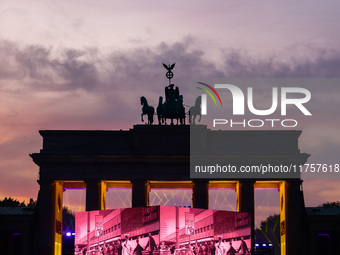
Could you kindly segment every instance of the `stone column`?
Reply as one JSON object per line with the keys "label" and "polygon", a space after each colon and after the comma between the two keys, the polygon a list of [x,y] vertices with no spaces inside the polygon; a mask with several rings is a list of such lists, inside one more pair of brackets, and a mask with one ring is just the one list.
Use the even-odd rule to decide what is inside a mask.
{"label": "stone column", "polygon": [[131,181],[132,185],[132,207],[141,207],[148,206],[149,204],[149,186],[145,181],[141,180],[133,180]]}
{"label": "stone column", "polygon": [[255,227],[254,220],[255,222],[254,211],[255,213],[254,206],[254,185],[255,181],[250,179],[243,179],[239,181],[238,181],[236,189],[237,193],[237,212],[246,212],[250,213],[251,225],[251,251],[252,255],[254,253],[255,239]]}
{"label": "stone column", "polygon": [[61,254],[62,223],[62,214],[63,204],[62,200],[63,196],[63,189],[62,182],[50,181],[38,181],[40,188],[38,196],[37,206],[36,229],[34,237],[36,246],[34,248],[34,254],[49,255],[57,255]]}
{"label": "stone column", "polygon": [[90,180],[92,181],[85,181],[86,185],[86,211],[95,210],[105,210],[106,206],[106,183],[102,181],[94,180]]}
{"label": "stone column", "polygon": [[193,194],[193,207],[196,208],[208,209],[209,205],[209,194],[208,190],[209,186],[208,187],[209,181],[205,179],[197,179],[193,181],[194,185]]}
{"label": "stone column", "polygon": [[286,197],[285,201],[286,203],[285,207],[286,217],[286,254],[305,254],[306,248],[304,245],[306,240],[303,236],[303,216],[304,210],[303,195],[300,189],[301,184],[303,180],[297,179],[286,180]]}

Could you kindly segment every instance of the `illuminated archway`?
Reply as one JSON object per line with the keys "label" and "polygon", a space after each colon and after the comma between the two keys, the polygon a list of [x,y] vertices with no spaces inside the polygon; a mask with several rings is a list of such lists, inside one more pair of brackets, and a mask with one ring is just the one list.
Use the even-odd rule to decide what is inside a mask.
{"label": "illuminated archway", "polygon": [[194,184],[190,181],[175,182],[175,181],[166,182],[158,181],[148,181],[146,185],[147,185],[148,194],[147,197],[147,204],[151,206],[156,205],[180,206],[191,207],[193,206],[193,186]]}

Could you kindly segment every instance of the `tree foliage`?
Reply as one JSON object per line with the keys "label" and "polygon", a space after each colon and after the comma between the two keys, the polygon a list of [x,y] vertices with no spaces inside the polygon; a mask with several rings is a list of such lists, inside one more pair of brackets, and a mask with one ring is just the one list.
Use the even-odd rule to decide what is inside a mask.
{"label": "tree foliage", "polygon": [[276,214],[270,216],[265,220],[261,222],[260,227],[255,230],[255,237],[256,243],[270,243],[274,246],[275,254],[279,254],[280,250],[280,215]]}
{"label": "tree foliage", "polygon": [[9,197],[10,198],[5,197],[4,199],[0,201],[0,206],[3,207],[24,207],[26,206],[25,201],[21,202],[20,202],[16,199]]}
{"label": "tree foliage", "polygon": [[340,208],[340,201],[336,201],[334,202],[327,202],[320,205],[317,207],[326,208]]}
{"label": "tree foliage", "polygon": [[64,205],[63,210],[63,230],[66,231],[74,232],[75,226],[75,216],[74,212],[73,212],[66,207]]}

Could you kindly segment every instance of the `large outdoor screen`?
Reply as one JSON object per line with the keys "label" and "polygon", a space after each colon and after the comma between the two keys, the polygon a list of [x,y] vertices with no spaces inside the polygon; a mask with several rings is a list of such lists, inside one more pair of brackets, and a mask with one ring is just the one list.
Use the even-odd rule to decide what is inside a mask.
{"label": "large outdoor screen", "polygon": [[100,254],[135,255],[169,255],[173,254],[178,255],[203,254],[219,255],[234,252],[245,252],[240,254],[246,254],[250,250],[251,242],[250,238],[251,232],[251,218],[249,213],[215,210],[191,208],[160,206],[152,206],[150,207],[143,207],[84,212],[76,213],[75,254],[97,254],[100,250]]}

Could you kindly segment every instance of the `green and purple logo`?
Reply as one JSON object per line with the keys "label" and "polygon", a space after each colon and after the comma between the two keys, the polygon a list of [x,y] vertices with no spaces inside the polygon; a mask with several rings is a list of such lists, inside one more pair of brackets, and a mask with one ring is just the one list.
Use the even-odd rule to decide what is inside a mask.
{"label": "green and purple logo", "polygon": [[[201,97],[201,113],[202,115],[206,115],[207,113],[207,101],[206,94],[202,94]],[[220,96],[214,88],[208,84],[200,82],[196,82],[210,89],[217,97],[219,101],[221,106],[222,106],[222,102]],[[212,99],[215,105],[216,106],[217,106],[217,102],[216,102],[215,98],[210,91],[204,88],[198,87],[197,88],[202,90],[208,94]]]}

